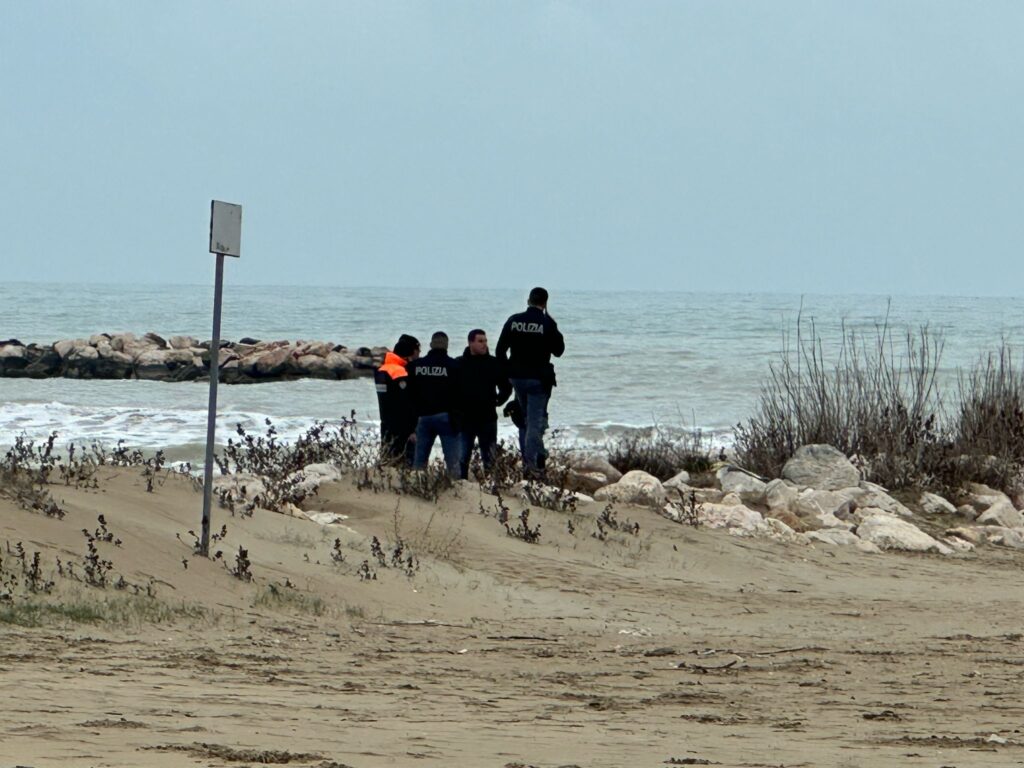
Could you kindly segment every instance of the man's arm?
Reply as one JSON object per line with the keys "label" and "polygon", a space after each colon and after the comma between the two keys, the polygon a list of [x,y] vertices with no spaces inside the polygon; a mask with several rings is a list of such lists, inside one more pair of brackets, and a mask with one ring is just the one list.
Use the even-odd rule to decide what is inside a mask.
{"label": "man's arm", "polygon": [[495,357],[504,365],[507,361],[507,356],[510,339],[510,323],[508,319],[502,329],[495,352]]}
{"label": "man's arm", "polygon": [[496,406],[500,407],[508,400],[512,393],[513,388],[507,376],[505,366],[501,361],[497,361],[494,366],[495,378],[495,385],[497,389]]}
{"label": "man's arm", "polygon": [[549,340],[549,352],[556,357],[561,357],[565,349],[564,337],[558,329],[557,324],[551,316],[546,316],[550,324],[550,329]]}

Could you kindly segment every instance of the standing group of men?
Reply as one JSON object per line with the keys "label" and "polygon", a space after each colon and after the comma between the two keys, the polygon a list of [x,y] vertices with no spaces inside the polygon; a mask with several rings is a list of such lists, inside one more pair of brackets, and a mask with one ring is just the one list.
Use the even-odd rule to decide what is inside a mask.
{"label": "standing group of men", "polygon": [[497,448],[497,410],[515,392],[515,402],[509,410],[519,430],[519,442],[527,477],[542,477],[546,453],[542,437],[547,427],[547,404],[556,381],[551,356],[560,357],[564,351],[564,339],[547,310],[548,291],[538,287],[530,292],[526,311],[509,316],[500,333],[495,356],[490,355],[485,331],[476,327],[468,333],[468,345],[460,359],[448,355],[449,338],[442,330],[432,334],[429,352],[422,358],[419,340],[403,333],[374,375],[381,417],[382,452],[387,460],[420,469],[426,468],[435,439],[439,438],[448,470],[453,477],[466,478],[474,444],[478,444],[485,471],[492,468]]}

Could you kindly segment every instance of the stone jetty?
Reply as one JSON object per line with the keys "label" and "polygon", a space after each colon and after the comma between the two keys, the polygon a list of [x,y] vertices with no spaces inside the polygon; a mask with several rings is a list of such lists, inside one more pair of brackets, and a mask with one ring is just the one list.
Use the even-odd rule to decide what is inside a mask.
{"label": "stone jetty", "polygon": [[[151,332],[140,336],[131,333],[97,334],[85,339],[65,339],[48,345],[24,344],[16,339],[0,340],[0,377],[102,379],[138,379],[176,382],[209,379],[210,343],[190,336],[164,336]],[[372,375],[387,350],[383,347],[351,349],[343,345],[322,341],[263,341],[246,337],[236,341],[221,341],[219,355],[219,381],[228,384],[255,383],[311,378],[341,380]]]}

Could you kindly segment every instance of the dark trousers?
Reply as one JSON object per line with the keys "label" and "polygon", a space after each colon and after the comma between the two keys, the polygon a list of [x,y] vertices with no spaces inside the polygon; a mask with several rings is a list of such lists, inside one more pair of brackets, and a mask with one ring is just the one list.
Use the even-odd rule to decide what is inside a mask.
{"label": "dark trousers", "polygon": [[514,389],[516,399],[524,415],[524,425],[519,428],[520,445],[526,472],[536,472],[543,469],[547,454],[542,437],[548,426],[548,417],[547,408],[552,389],[538,379],[524,379],[514,378],[510,380]]}
{"label": "dark trousers", "polygon": [[460,446],[458,433],[452,425],[450,415],[444,412],[419,417],[416,432],[415,458],[413,464],[413,469],[426,469],[428,465],[431,451],[436,438],[440,439],[445,462],[450,477],[455,477],[459,470],[459,452]]}
{"label": "dark trousers", "polygon": [[460,460],[460,479],[468,479],[468,470],[474,445],[478,441],[484,469],[489,472],[493,464],[497,447],[497,418],[487,421],[475,422],[467,420],[463,423],[460,438],[461,443]]}

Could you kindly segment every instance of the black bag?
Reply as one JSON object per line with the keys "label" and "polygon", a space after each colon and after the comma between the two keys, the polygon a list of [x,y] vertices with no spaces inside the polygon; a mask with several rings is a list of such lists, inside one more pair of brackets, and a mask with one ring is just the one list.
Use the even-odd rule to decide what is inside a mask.
{"label": "black bag", "polygon": [[509,417],[517,428],[521,429],[525,429],[526,425],[525,414],[522,409],[517,400],[513,399],[506,404],[503,410],[503,415]]}

